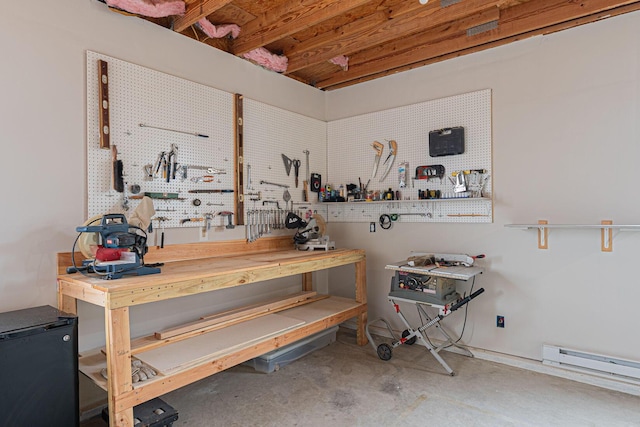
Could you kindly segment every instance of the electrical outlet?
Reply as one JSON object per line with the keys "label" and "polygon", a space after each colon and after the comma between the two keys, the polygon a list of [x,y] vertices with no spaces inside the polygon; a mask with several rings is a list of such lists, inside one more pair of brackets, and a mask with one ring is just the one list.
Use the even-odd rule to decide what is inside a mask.
{"label": "electrical outlet", "polygon": [[370,222],[370,227],[369,231],[372,232],[372,233],[376,231],[376,223],[374,222]]}
{"label": "electrical outlet", "polygon": [[498,315],[496,321],[496,326],[499,328],[504,328],[505,326],[505,320],[504,316]]}

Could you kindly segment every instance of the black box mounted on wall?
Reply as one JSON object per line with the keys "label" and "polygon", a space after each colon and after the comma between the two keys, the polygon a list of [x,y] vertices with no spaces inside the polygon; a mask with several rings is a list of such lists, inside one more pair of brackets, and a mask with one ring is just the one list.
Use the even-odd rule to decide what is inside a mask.
{"label": "black box mounted on wall", "polygon": [[316,173],[311,173],[311,177],[310,190],[313,192],[320,192],[321,188],[321,175]]}
{"label": "black box mounted on wall", "polygon": [[429,132],[429,155],[432,157],[455,155],[464,153],[464,127],[452,127]]}

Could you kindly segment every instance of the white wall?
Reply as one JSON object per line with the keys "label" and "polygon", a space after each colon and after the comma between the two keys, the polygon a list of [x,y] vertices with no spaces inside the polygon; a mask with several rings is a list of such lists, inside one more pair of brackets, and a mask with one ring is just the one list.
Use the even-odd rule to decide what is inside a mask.
{"label": "white wall", "polygon": [[[324,94],[317,90],[142,20],[109,11],[105,5],[93,0],[35,0],[27,2],[5,2],[0,18],[0,140],[4,157],[2,171],[3,183],[0,231],[0,312],[46,304],[56,306],[55,253],[71,251],[76,227],[86,220],[86,102],[85,51],[91,50],[247,97],[319,119],[324,119]],[[134,336],[185,317],[188,310],[206,310],[208,305],[233,303],[234,299],[247,297],[266,288],[259,286],[234,292],[227,291],[212,293],[208,300],[199,298],[177,303],[160,303],[151,307],[133,308],[132,317],[138,324],[133,331]],[[85,348],[101,344],[103,315],[97,308],[81,303],[80,333],[87,338],[80,343]],[[173,243],[196,238],[197,230],[193,229],[193,236],[168,233],[167,240]],[[236,239],[244,237],[239,229]],[[230,239],[224,232],[220,239]]]}
{"label": "white wall", "polygon": [[[401,328],[386,298],[392,273],[383,269],[385,263],[403,258],[411,250],[488,254],[482,263],[488,271],[475,283],[487,291],[471,305],[465,340],[473,346],[540,360],[542,343],[554,343],[640,361],[640,342],[636,341],[640,288],[636,285],[640,232],[615,232],[612,254],[600,252],[600,230],[554,230],[549,234],[549,250],[538,250],[536,232],[505,229],[505,223],[534,223],[543,218],[552,223],[598,224],[604,218],[619,224],[640,224],[640,201],[637,196],[638,164],[640,157],[640,13],[636,12],[551,35],[528,40],[327,93],[327,120],[331,120],[486,88],[493,90],[493,167],[495,210],[495,223],[482,225],[396,224],[392,230],[368,233],[368,224],[330,224],[329,232],[338,247],[363,247],[367,252],[369,319],[384,316]],[[460,331],[462,314],[447,320],[447,324]],[[497,314],[506,316],[506,329],[495,328]],[[330,274],[331,283],[339,283],[342,274]]]}
{"label": "white wall", "polygon": [[[640,12],[633,13],[544,37],[540,37],[325,94],[154,25],[108,11],[104,5],[94,0],[35,1],[6,3],[0,18],[0,136],[4,157],[0,235],[0,312],[43,304],[55,305],[55,252],[70,251],[75,227],[85,221],[85,51],[89,49],[320,119],[335,119],[485,88],[493,89],[494,174],[495,222],[490,225],[395,225],[392,231],[368,234],[368,224],[329,224],[330,237],[341,247],[361,247],[367,250],[370,318],[394,316],[386,299],[390,275],[382,266],[415,249],[487,254],[485,275],[477,282],[488,290],[472,305],[467,332],[473,346],[539,359],[542,342],[557,343],[638,360],[640,345],[634,338],[637,319],[635,302],[640,296],[635,277],[640,233],[616,233],[613,253],[600,253],[599,231],[552,231],[549,251],[536,250],[536,233],[505,229],[503,224],[531,222],[544,218],[556,223],[594,223],[607,218],[619,223],[640,223],[635,170],[639,153]],[[169,324],[211,304],[222,304],[250,295],[246,289],[239,292],[219,291],[206,301],[190,300],[133,309],[134,336],[157,327],[157,317]],[[101,344],[102,312],[86,304],[81,305],[83,348]],[[495,328],[495,314],[506,315],[506,329]],[[173,243],[186,237],[169,234]],[[459,328],[459,320],[449,324]]]}

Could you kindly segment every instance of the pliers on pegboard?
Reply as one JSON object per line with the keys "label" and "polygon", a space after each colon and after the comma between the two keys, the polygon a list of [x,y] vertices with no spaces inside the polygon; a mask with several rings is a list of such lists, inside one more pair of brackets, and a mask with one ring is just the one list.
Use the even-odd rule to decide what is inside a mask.
{"label": "pliers on pegboard", "polygon": [[157,176],[160,171],[161,167],[162,167],[164,172],[166,165],[166,153],[167,152],[163,151],[159,154],[154,174],[155,175]]}
{"label": "pliers on pegboard", "polygon": [[177,151],[178,147],[174,144],[171,144],[171,149],[167,156],[166,171],[166,182],[168,182],[172,179],[175,179],[176,172],[178,164],[177,163]]}
{"label": "pliers on pegboard", "polygon": [[177,151],[178,147],[174,144],[171,144],[171,148],[169,152],[162,151],[159,155],[156,165],[155,171],[155,175],[157,175],[162,167],[162,177],[166,179],[166,182],[170,182],[171,179],[175,179],[178,167],[177,158]]}

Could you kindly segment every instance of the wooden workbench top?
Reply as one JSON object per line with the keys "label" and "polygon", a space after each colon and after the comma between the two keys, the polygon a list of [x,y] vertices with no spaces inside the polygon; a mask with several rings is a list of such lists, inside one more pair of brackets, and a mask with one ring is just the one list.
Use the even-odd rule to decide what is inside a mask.
{"label": "wooden workbench top", "polygon": [[207,258],[166,262],[161,268],[161,273],[140,276],[128,275],[116,280],[104,280],[94,275],[86,276],[80,273],[58,275],[58,282],[63,292],[86,301],[113,308],[135,305],[252,283],[282,277],[305,273],[357,262],[365,258],[365,251],[357,249],[339,249],[328,251],[298,251],[294,249],[286,249],[267,252],[247,253],[214,256]]}

